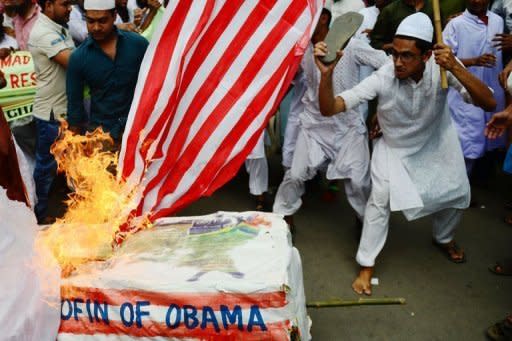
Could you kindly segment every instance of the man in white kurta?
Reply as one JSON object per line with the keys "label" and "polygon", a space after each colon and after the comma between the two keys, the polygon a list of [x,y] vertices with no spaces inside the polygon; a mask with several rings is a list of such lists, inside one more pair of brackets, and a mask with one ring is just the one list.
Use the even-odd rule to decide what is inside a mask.
{"label": "man in white kurta", "polygon": [[[302,205],[301,197],[304,193],[304,183],[315,176],[317,171],[327,166],[327,179],[331,180],[344,179],[345,190],[347,199],[354,210],[358,218],[362,221],[370,189],[368,136],[364,118],[356,107],[345,115],[334,117],[323,117],[320,112],[318,102],[318,87],[320,74],[314,63],[311,47],[305,53],[302,65],[308,86],[303,98],[304,110],[299,117],[300,125],[296,147],[291,167],[286,173],[276,195],[274,206],[274,212],[288,216],[292,216]],[[375,50],[362,40],[352,39],[348,44],[345,50],[345,54],[335,71],[335,77],[340,80],[337,84],[337,90],[342,91],[351,88],[360,82],[360,65],[368,65],[376,69],[390,61],[383,51]]]}
{"label": "man in white kurta", "polygon": [[476,106],[466,103],[458,92],[454,89],[449,90],[448,102],[454,123],[457,130],[466,162],[467,171],[470,175],[475,160],[483,156],[486,151],[506,146],[504,137],[495,141],[487,140],[484,134],[486,124],[493,114],[504,109],[505,101],[504,91],[499,83],[498,76],[503,68],[502,55],[492,40],[498,34],[503,33],[504,22],[502,18],[487,10],[488,1],[478,1],[475,9],[470,2],[466,11],[461,15],[451,20],[447,25],[443,33],[443,39],[446,44],[451,47],[455,56],[467,67],[469,71],[493,90],[497,104],[496,111],[487,112]]}
{"label": "man in white kurta", "polygon": [[[359,14],[363,15],[363,22],[357,32],[355,33],[354,38],[362,40],[367,43],[370,44],[369,34],[373,29],[382,8],[384,8],[391,0],[377,0],[373,6],[366,7],[359,11]],[[363,65],[360,68],[360,76],[359,80],[361,81],[366,78],[373,73],[374,70],[371,66]],[[366,122],[369,112],[369,106],[367,102],[361,104],[358,110],[362,113],[363,117]]]}
{"label": "man in white kurta", "polygon": [[[317,59],[317,65],[323,74],[319,90],[321,113],[328,116],[354,108],[361,103],[378,97],[378,118],[383,136],[376,142],[371,165],[372,189],[365,213],[363,230],[356,258],[361,267],[359,275],[353,285],[353,289],[360,294],[372,294],[370,281],[377,256],[383,248],[387,236],[390,211],[402,211],[409,220],[432,214],[434,219],[433,240],[453,262],[464,262],[464,252],[454,244],[454,233],[463,209],[468,208],[470,197],[469,183],[466,175],[463,157],[457,135],[446,106],[447,91],[440,88],[440,69],[436,62],[454,74],[448,73],[449,85],[465,94],[464,87],[468,89],[474,102],[489,109],[496,105],[491,91],[456,61],[450,49],[444,45],[436,46],[436,61],[431,56],[430,43],[433,37],[433,29],[430,19],[424,13],[417,13],[408,17],[400,24],[393,42],[393,63],[387,64],[355,87],[334,96],[332,80],[332,67],[325,66]],[[315,46],[315,56],[325,55],[326,47],[324,42]]]}

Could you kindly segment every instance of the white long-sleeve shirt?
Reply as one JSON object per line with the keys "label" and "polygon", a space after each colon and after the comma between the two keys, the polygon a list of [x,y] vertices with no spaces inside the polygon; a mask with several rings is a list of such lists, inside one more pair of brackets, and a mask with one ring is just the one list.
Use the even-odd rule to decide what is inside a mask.
{"label": "white long-sleeve shirt", "polygon": [[[447,91],[440,88],[440,69],[432,57],[426,64],[423,77],[418,83],[410,79],[400,80],[395,77],[393,63],[387,64],[355,87],[338,95],[344,99],[347,110],[354,108],[362,102],[378,97],[379,101],[377,110],[379,122],[383,135],[382,140],[387,146],[387,158],[390,172],[390,206],[392,211],[403,211],[407,219],[414,219],[447,208],[468,208],[470,196],[469,182],[466,173],[463,155],[447,104]],[[448,73],[449,85],[463,94],[464,98],[469,101],[468,95],[463,86],[452,74]]]}

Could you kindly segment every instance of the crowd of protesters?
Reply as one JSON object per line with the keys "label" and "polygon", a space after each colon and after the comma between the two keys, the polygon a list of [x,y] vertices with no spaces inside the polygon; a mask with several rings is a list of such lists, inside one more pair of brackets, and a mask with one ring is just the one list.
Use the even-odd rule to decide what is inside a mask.
{"label": "crowd of protesters", "polygon": [[[467,259],[464,251],[455,241],[455,231],[466,208],[476,204],[477,199],[470,196],[470,180],[488,176],[488,169],[502,163],[508,147],[507,129],[512,125],[512,106],[509,76],[512,71],[512,2],[504,0],[440,0],[443,43],[434,43],[432,0],[327,0],[290,92],[291,102],[283,144],[284,178],[276,194],[273,211],[284,216],[293,231],[295,225],[293,214],[299,210],[306,183],[320,172],[336,187],[336,182],[343,180],[347,199],[362,230],[356,259],[361,268],[352,288],[359,294],[371,295],[371,279],[377,257],[387,240],[390,211],[401,211],[410,220],[429,215],[433,217],[433,242],[450,261],[461,264]],[[31,53],[37,77],[37,87],[32,116],[8,123],[0,114],[0,186],[7,188],[8,197],[32,205],[39,224],[51,224],[55,218],[48,215],[49,196],[56,174],[56,163],[49,149],[58,137],[60,122],[66,120],[71,130],[79,134],[101,127],[120,144],[133,97],[139,70],[150,39],[168,1],[148,0],[0,0],[0,60],[21,49]],[[363,23],[332,64],[321,62],[330,48],[324,41],[337,18],[349,12],[359,12],[363,17]],[[251,193],[257,197],[257,209],[264,209],[264,194],[268,189],[268,167],[263,138],[246,162]],[[488,329],[490,339],[512,340],[512,320],[511,316]],[[14,157],[18,153],[34,159],[34,169],[29,180],[16,169],[26,169]],[[493,270],[498,275],[512,275],[512,259],[497,262]],[[36,199],[29,198],[22,183],[34,183]],[[509,150],[503,170],[512,174],[512,154]],[[448,90],[441,89],[441,68],[447,71]],[[505,221],[512,225],[512,215]]]}

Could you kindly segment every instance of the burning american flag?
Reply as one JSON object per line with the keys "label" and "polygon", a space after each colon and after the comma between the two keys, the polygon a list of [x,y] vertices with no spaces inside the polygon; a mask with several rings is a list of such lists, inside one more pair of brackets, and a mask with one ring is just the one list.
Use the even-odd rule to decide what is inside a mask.
{"label": "burning american flag", "polygon": [[309,41],[320,13],[323,0],[183,0],[170,2],[157,32],[154,36],[144,59],[125,133],[119,161],[119,175],[131,186],[139,186],[138,206],[134,215],[139,216],[149,213],[152,220],[170,215],[201,197],[210,195],[232,178],[255,146],[277,106],[287,90]]}

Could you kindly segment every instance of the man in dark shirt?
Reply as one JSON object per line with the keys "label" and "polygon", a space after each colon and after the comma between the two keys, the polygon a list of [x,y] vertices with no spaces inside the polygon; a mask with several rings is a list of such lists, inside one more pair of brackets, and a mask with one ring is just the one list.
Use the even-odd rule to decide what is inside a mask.
{"label": "man in dark shirt", "polygon": [[[373,30],[370,35],[372,47],[385,50],[389,47],[394,37],[397,28],[402,21],[408,16],[417,12],[423,12],[433,19],[433,13],[432,0],[396,0],[381,10],[381,11]],[[465,0],[440,0],[440,7],[443,26],[445,25],[449,17],[458,13],[462,13],[465,9]]]}
{"label": "man in dark shirt", "polygon": [[[86,0],[84,4],[89,37],[72,53],[69,63],[67,73],[68,121],[71,129],[80,133],[83,129],[92,130],[101,125],[118,143],[121,139],[133,97],[140,67],[148,44],[146,39],[135,33],[120,30],[115,27],[114,23],[116,19],[115,0]],[[83,104],[85,86],[89,86],[91,98],[91,113],[89,119],[86,115]]]}

